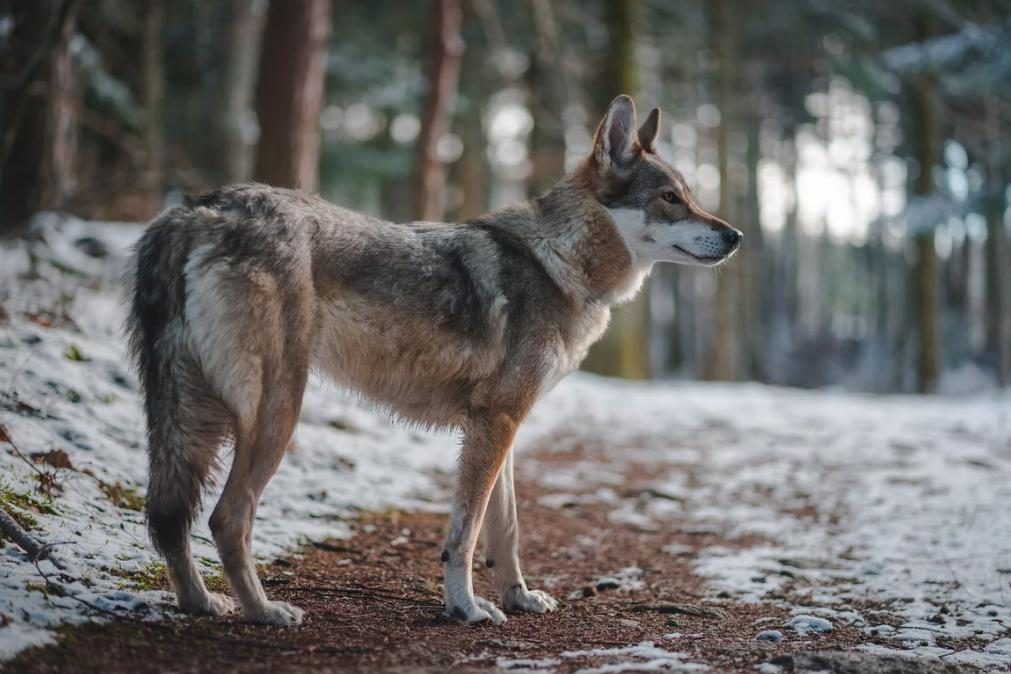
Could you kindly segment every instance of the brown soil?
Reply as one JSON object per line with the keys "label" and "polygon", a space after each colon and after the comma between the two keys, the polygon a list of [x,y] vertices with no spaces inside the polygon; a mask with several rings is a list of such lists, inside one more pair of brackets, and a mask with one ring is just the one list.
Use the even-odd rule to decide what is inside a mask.
{"label": "brown soil", "polygon": [[[608,521],[608,507],[598,504],[552,509],[537,503],[544,491],[518,480],[525,574],[530,587],[547,589],[562,602],[558,611],[548,615],[513,615],[505,625],[462,625],[441,619],[440,552],[445,516],[419,513],[389,513],[361,518],[351,539],[310,546],[301,555],[262,567],[268,594],[305,608],[307,617],[300,627],[285,629],[245,625],[234,618],[192,618],[154,623],[123,621],[65,629],[58,645],[30,650],[0,668],[0,672],[172,672],[439,671],[493,671],[498,658],[556,658],[564,651],[622,647],[646,641],[685,655],[685,661],[708,664],[716,672],[755,672],[755,664],[798,651],[845,649],[869,640],[856,629],[838,624],[831,633],[802,638],[781,627],[788,614],[785,609],[736,603],[707,589],[703,580],[691,574],[692,552],[678,556],[662,551],[667,544],[683,544],[693,552],[710,545],[751,545],[755,540],[724,540],[714,533],[694,533],[675,524],[667,531],[640,531]],[[641,566],[646,587],[638,591],[590,590],[595,580],[631,565]],[[554,668],[561,673],[609,661],[567,656]],[[705,615],[660,612],[656,606],[666,601],[699,607]],[[763,629],[780,629],[787,637],[780,643],[756,642],[755,635]],[[476,571],[477,593],[490,597],[489,570]],[[541,466],[565,457],[540,455]],[[633,474],[625,474],[631,486],[637,481]],[[570,599],[584,590],[591,596]],[[665,640],[673,632],[683,636]]]}

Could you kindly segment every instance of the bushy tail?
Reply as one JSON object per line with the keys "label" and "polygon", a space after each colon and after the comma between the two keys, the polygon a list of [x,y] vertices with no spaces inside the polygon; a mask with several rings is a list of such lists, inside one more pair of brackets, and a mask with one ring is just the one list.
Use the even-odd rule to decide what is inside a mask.
{"label": "bushy tail", "polygon": [[207,473],[207,464],[191,451],[185,408],[184,380],[192,367],[183,343],[185,300],[185,266],[190,247],[187,223],[188,210],[183,208],[166,212],[150,226],[137,245],[132,280],[131,310],[127,324],[131,350],[136,363],[144,396],[149,448],[150,483],[145,507],[151,538],[158,551],[167,556],[171,556],[184,548],[200,500],[203,483]]}

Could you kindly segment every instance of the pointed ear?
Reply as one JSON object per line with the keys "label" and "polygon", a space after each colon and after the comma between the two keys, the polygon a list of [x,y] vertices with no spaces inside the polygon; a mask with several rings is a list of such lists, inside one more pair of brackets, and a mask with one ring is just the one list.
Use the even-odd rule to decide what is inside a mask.
{"label": "pointed ear", "polygon": [[636,114],[634,104],[631,98],[625,95],[620,95],[611,102],[604,118],[598,128],[594,139],[593,156],[602,171],[619,169],[633,158],[638,150],[638,142],[634,131],[636,124]]}
{"label": "pointed ear", "polygon": [[647,119],[638,130],[638,142],[644,151],[655,154],[656,152],[656,142],[659,135],[661,112],[659,108],[654,108],[650,113]]}

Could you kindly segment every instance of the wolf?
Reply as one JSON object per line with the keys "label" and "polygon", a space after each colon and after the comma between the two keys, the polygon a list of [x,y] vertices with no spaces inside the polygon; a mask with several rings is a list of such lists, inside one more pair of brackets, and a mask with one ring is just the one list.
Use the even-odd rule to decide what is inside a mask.
{"label": "wolf", "polygon": [[462,622],[505,621],[503,610],[473,592],[472,565],[480,534],[504,611],[546,613],[558,603],[544,591],[528,588],[521,573],[511,445],[517,429],[537,399],[578,366],[608,324],[611,308],[633,297],[656,261],[714,266],[737,252],[743,233],[700,208],[681,175],[658,156],[659,108],[638,128],[633,100],[621,95],[611,102],[596,132],[591,154],[550,190],[524,204],[508,207],[460,224],[425,222],[396,224],[344,209],[299,191],[253,184],[228,187],[192,198],[155,218],[136,245],[127,329],[144,396],[151,472],[145,514],[154,546],[164,557],[182,611],[220,616],[235,609],[232,598],[208,592],[191,556],[189,536],[204,486],[225,440],[234,443],[233,461],[209,524],[228,583],[246,621],[282,626],[300,623],[304,611],[287,603],[267,599],[249,549],[254,515],[262,492],[288,450],[310,371],[318,372],[411,423],[459,430],[462,437],[458,476],[442,555],[446,615]]}

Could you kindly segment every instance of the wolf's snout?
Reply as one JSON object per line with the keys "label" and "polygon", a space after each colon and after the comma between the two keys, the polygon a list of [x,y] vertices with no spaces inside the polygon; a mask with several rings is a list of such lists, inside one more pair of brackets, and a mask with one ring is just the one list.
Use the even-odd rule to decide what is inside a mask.
{"label": "wolf's snout", "polygon": [[743,233],[733,228],[729,228],[722,233],[723,240],[729,249],[736,249],[740,244],[743,239]]}

